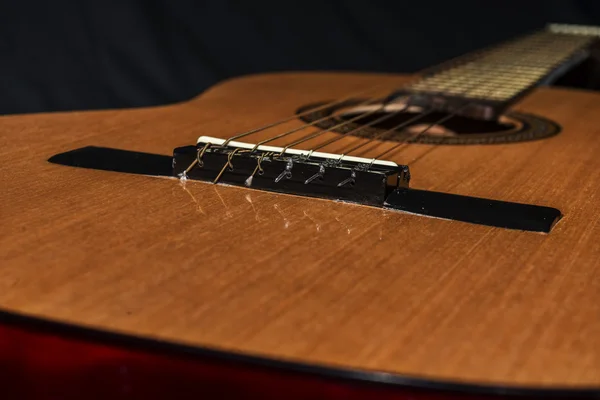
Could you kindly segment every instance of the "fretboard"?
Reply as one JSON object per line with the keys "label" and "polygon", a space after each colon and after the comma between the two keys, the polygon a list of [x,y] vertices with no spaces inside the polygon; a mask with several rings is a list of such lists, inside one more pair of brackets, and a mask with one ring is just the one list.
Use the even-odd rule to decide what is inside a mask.
{"label": "fretboard", "polygon": [[[530,89],[561,74],[570,67],[586,58],[590,44],[600,36],[600,28],[566,25],[549,25],[547,30],[508,42],[495,47],[468,55],[451,62],[444,64],[442,68],[435,69],[403,90],[404,94],[410,94],[413,99],[417,103],[451,111],[470,102],[489,105],[497,109],[510,104]],[[489,118],[494,112],[488,110],[486,115],[479,115],[483,118]]]}

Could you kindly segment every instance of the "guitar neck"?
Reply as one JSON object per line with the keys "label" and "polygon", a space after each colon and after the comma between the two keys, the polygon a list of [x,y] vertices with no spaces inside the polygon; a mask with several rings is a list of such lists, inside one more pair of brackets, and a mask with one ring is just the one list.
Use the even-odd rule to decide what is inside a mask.
{"label": "guitar neck", "polygon": [[599,28],[564,25],[549,25],[547,29],[485,50],[467,55],[434,69],[402,90],[402,94],[410,97],[412,103],[422,106],[450,112],[466,114],[484,119],[493,119],[532,88],[550,81],[560,76],[566,70],[585,59],[589,54],[590,45],[600,36]]}

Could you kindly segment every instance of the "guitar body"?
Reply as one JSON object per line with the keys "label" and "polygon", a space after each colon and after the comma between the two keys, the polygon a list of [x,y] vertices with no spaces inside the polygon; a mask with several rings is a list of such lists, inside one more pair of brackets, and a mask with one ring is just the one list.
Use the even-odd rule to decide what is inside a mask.
{"label": "guitar body", "polygon": [[[515,230],[428,217],[379,208],[224,185],[56,165],[46,160],[57,154],[85,146],[98,146],[169,155],[175,147],[193,144],[200,135],[224,138],[295,113],[301,106],[342,97],[369,85],[394,86],[410,78],[396,75],[340,73],[279,73],[237,78],[218,85],[190,101],[162,107],[1,117],[1,220],[0,308],[5,313],[91,329],[101,342],[102,332],[184,346],[320,368],[358,371],[391,380],[413,378],[425,382],[539,390],[594,390],[600,386],[600,93],[539,87],[512,108],[548,119],[562,127],[558,135],[540,140],[501,144],[463,145],[413,144],[387,158],[411,166],[412,188],[559,208],[563,216],[548,234]],[[359,138],[346,136],[331,146],[340,153]],[[390,144],[383,141],[370,151],[375,155]],[[298,118],[284,125],[290,129],[305,123]]]}

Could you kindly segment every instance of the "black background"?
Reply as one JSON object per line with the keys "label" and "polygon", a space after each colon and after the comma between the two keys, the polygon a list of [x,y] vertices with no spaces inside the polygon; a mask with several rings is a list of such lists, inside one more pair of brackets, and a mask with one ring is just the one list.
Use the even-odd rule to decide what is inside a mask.
{"label": "black background", "polygon": [[600,1],[516,0],[497,1],[475,0],[441,1],[325,0],[321,1],[181,0],[138,0],[70,1],[0,0],[0,114],[48,111],[146,106],[182,100],[192,97],[216,82],[234,76],[260,72],[290,70],[353,70],[399,72],[411,72],[480,47],[542,27],[549,22],[600,24]]}

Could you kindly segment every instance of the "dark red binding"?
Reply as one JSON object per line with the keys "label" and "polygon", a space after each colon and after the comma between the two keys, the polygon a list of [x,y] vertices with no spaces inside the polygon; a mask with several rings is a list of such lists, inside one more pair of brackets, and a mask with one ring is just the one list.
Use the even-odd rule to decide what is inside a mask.
{"label": "dark red binding", "polygon": [[187,354],[180,351],[168,352],[164,349],[144,349],[137,346],[130,347],[114,341],[98,343],[99,332],[87,337],[66,332],[66,336],[47,328],[35,329],[30,325],[0,324],[0,398],[7,399],[239,399],[298,399],[357,400],[361,399],[406,400],[497,399],[508,392],[486,395],[468,390],[450,392],[437,389],[416,388],[394,382],[369,383],[357,372],[355,377],[328,377],[316,371],[291,371],[280,368],[194,354]]}

